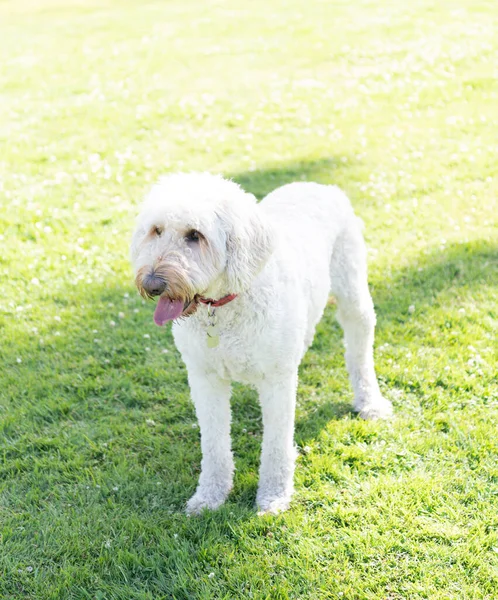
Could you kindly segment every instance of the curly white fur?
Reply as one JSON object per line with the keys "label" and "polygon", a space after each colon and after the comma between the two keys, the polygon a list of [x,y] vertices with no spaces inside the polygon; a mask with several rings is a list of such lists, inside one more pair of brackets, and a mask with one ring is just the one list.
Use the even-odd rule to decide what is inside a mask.
{"label": "curly white fur", "polygon": [[[262,408],[264,431],[257,503],[262,512],[277,512],[288,508],[293,490],[293,477],[296,453],[293,438],[298,367],[306,350],[312,341],[330,292],[336,296],[339,322],[344,329],[347,367],[354,393],[354,407],[361,417],[369,419],[388,417],[392,411],[391,403],[381,396],[374,369],[373,354],[375,315],[367,283],[366,253],[360,225],[345,194],[338,187],[307,183],[293,183],[276,189],[259,204],[235,183],[210,174],[178,174],[165,177],[153,188],[144,204],[132,241],[132,258],[137,273],[153,272],[158,264],[181,271],[182,285],[176,290],[174,276],[164,292],[169,299],[188,302],[199,296],[217,299],[232,293],[239,294],[235,300],[216,310],[220,329],[220,344],[214,348],[207,348],[208,307],[200,303],[193,314],[173,324],[175,342],[186,364],[191,392],[201,429],[202,467],[197,491],[187,504],[187,513],[199,513],[203,508],[215,509],[224,502],[232,486],[234,466],[230,438],[230,410],[231,380],[249,384],[258,390]],[[189,241],[188,230],[201,232],[203,243]]]}

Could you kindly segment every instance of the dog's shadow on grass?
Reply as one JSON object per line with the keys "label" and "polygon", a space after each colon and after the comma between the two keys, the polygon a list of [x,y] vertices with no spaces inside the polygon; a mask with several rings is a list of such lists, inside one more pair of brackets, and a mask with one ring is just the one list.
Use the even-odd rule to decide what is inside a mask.
{"label": "dog's shadow on grass", "polygon": [[273,166],[268,166],[263,169],[256,169],[252,171],[227,174],[231,179],[240,184],[242,188],[254,194],[259,200],[273,190],[280,186],[297,181],[312,181],[320,183],[330,183],[331,175],[335,179],[334,183],[338,184],[347,181],[346,176],[347,171],[357,165],[357,159],[349,156],[337,157],[332,156],[311,161],[309,159],[297,160],[283,164],[277,163]]}
{"label": "dog's shadow on grass", "polygon": [[[6,365],[0,403],[3,461],[0,465],[0,477],[19,477],[33,469],[32,455],[62,453],[62,460],[75,465],[92,464],[92,478],[104,485],[117,477],[130,484],[130,494],[121,498],[139,511],[147,503],[152,481],[166,482],[160,489],[161,505],[170,510],[180,510],[196,486],[200,461],[199,436],[193,407],[190,403],[186,371],[173,344],[170,330],[159,330],[152,325],[153,305],[145,304],[135,293],[131,285],[91,287],[86,288],[84,306],[75,311],[67,294],[50,298],[61,310],[59,321],[42,330],[43,344],[32,332],[10,337],[9,326],[18,328],[18,322],[6,323],[4,342],[0,351]],[[412,304],[429,320],[432,310],[465,288],[473,294],[481,287],[497,286],[498,248],[491,243],[479,241],[454,245],[422,255],[412,264],[394,273],[388,281],[379,276],[372,278],[371,287],[378,317],[377,343],[387,340],[393,344],[392,329],[405,324],[410,317],[407,307]],[[312,346],[301,365],[296,426],[296,442],[302,447],[319,436],[333,421],[352,418],[351,394],[343,359],[342,333],[335,319],[335,310],[331,305],[326,310]],[[233,399],[233,443],[238,465],[231,502],[252,510],[256,491],[262,430],[259,406],[255,393],[242,386],[235,385]],[[265,194],[266,179],[246,175],[245,188]],[[46,460],[55,481],[63,471],[69,477],[61,464]],[[296,177],[291,168],[275,184]]]}

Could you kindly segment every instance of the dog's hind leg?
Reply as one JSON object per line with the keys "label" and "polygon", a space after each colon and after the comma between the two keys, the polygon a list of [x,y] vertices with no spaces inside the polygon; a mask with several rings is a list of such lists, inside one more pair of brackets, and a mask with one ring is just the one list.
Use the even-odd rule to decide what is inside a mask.
{"label": "dog's hind leg", "polygon": [[195,493],[187,504],[186,511],[190,514],[196,514],[205,509],[215,509],[224,503],[232,487],[234,466],[231,448],[230,429],[231,416],[230,407],[231,388],[230,383],[220,379],[215,375],[202,372],[194,373],[189,369],[189,382],[192,396],[201,431],[201,443],[202,455],[201,472],[197,489]]}
{"label": "dog's hind leg", "polygon": [[331,282],[331,290],[337,301],[337,318],[344,331],[345,352],[346,364],[354,393],[354,408],[364,419],[388,418],[392,413],[392,404],[381,395],[374,368],[373,351],[375,320],[374,307],[368,287],[367,275],[366,249],[358,220],[354,220],[349,227],[341,234],[336,243],[330,266]]}

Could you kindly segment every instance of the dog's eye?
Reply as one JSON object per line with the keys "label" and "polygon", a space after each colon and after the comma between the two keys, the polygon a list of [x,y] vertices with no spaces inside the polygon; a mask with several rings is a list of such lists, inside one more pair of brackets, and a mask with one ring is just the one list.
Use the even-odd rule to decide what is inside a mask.
{"label": "dog's eye", "polygon": [[163,232],[163,228],[159,226],[155,226],[152,231],[155,236],[159,237],[161,236]]}
{"label": "dog's eye", "polygon": [[187,241],[193,242],[197,242],[200,240],[201,234],[196,230],[192,230],[185,236]]}

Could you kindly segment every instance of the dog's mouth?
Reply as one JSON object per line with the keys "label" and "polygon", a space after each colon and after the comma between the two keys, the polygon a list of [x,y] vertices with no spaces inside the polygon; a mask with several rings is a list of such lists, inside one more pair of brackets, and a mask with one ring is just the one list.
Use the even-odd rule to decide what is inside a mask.
{"label": "dog's mouth", "polygon": [[172,299],[167,296],[161,296],[158,301],[154,314],[154,321],[156,325],[161,326],[165,325],[167,322],[175,320],[181,317],[189,317],[197,308],[197,302],[196,298],[190,300]]}

